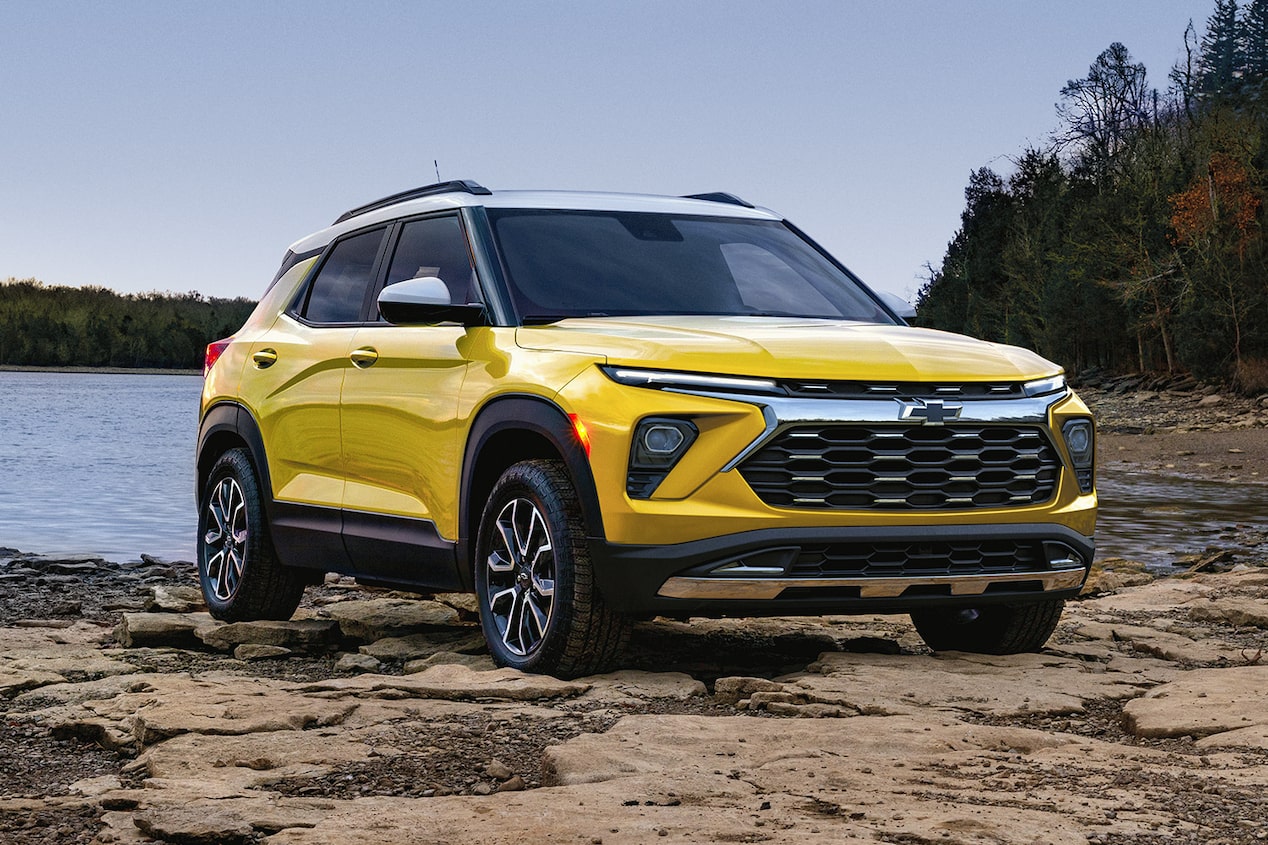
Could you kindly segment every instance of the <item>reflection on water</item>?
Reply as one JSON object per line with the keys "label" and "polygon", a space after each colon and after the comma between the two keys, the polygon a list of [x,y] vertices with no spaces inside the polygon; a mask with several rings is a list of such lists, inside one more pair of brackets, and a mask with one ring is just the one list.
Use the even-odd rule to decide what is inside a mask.
{"label": "reflection on water", "polygon": [[192,560],[196,527],[193,462],[201,379],[195,376],[0,372],[0,546],[47,553],[94,553],[113,560],[136,559],[142,552],[168,559]]}
{"label": "reflection on water", "polygon": [[[201,379],[192,376],[35,373],[0,372],[0,546],[50,553],[95,553],[114,560],[136,559],[142,552],[169,559],[193,559],[196,521],[193,493],[193,456]],[[1268,486],[1225,484],[1106,470],[1097,475],[1102,507],[1096,536],[1100,557],[1130,557],[1158,567],[1174,564],[1177,556],[1219,544],[1220,531],[1238,523],[1268,531]]]}
{"label": "reflection on water", "polygon": [[1220,483],[1132,472],[1098,470],[1097,482],[1100,504],[1096,535],[1098,558],[1122,557],[1134,559],[1159,568],[1174,565],[1178,556],[1221,544],[1219,534],[1235,524],[1268,532],[1268,485]]}

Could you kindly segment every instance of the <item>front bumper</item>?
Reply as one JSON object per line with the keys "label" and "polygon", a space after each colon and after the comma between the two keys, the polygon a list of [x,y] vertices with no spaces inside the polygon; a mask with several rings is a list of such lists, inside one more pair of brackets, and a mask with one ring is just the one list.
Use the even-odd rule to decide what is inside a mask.
{"label": "front bumper", "polygon": [[[663,545],[612,544],[596,538],[589,541],[598,587],[613,609],[640,615],[777,615],[905,612],[928,606],[975,606],[991,603],[1076,596],[1083,585],[1094,554],[1094,540],[1059,524],[1012,524],[1008,525],[867,526],[763,529],[691,542]],[[950,567],[945,572],[905,566],[897,570],[883,568],[876,574],[798,575],[770,562],[793,560],[805,549],[846,543],[853,548],[930,544],[1007,543],[1021,543],[1043,551],[1019,569]]]}

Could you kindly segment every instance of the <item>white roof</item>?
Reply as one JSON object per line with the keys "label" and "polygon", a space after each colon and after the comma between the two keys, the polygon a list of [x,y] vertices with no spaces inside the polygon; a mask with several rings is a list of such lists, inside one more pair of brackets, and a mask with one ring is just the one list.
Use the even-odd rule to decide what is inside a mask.
{"label": "white roof", "polygon": [[456,191],[408,200],[366,212],[312,234],[294,243],[290,248],[296,254],[323,247],[339,235],[377,223],[402,217],[465,207],[560,209],[606,211],[651,212],[763,220],[781,220],[780,216],[766,208],[752,208],[721,202],[655,195],[568,191],[540,191],[498,190],[489,195],[479,195]]}

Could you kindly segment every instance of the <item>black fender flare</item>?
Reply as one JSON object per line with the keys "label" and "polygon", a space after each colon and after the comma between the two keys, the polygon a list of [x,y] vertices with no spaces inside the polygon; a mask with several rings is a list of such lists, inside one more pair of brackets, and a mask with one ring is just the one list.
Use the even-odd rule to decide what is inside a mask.
{"label": "black fender flare", "polygon": [[208,448],[223,435],[229,435],[246,444],[259,479],[261,489],[266,492],[265,501],[267,515],[272,517],[273,503],[273,491],[263,438],[258,425],[251,412],[239,403],[226,401],[215,405],[204,415],[198,431],[196,458],[195,497],[201,506],[202,488],[216,458],[222,450]]}
{"label": "black fender flare", "polygon": [[[493,398],[479,410],[470,428],[462,463],[459,508],[459,561],[468,562],[473,549],[478,518],[484,507],[484,501],[472,501],[476,469],[485,447],[495,436],[508,431],[528,432],[547,441],[564,461],[577,494],[588,539],[602,540],[604,536],[602,513],[594,478],[587,455],[568,416],[558,405],[542,397],[525,394],[516,394]],[[461,566],[463,579],[471,578],[470,568],[464,562]]]}

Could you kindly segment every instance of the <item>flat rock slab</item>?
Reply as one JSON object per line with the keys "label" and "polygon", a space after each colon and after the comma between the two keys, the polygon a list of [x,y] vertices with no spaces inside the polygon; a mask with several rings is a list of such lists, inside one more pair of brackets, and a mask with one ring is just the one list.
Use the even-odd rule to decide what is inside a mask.
{"label": "flat rock slab", "polygon": [[148,647],[203,648],[203,642],[194,633],[200,629],[208,629],[219,624],[208,613],[124,613],[115,631],[115,639],[125,648]]}
{"label": "flat rock slab", "polygon": [[440,652],[479,653],[487,648],[482,634],[463,629],[453,631],[437,631],[409,635],[402,637],[387,637],[359,647],[359,652],[381,660],[395,660],[406,661],[425,658]]}
{"label": "flat rock slab", "polygon": [[532,675],[508,668],[480,672],[460,664],[440,664],[414,674],[399,676],[369,674],[320,682],[302,687],[305,692],[350,695],[377,693],[386,693],[391,696],[461,700],[478,699],[528,701],[578,696],[591,688],[590,684],[578,681],[562,681],[549,676]]}
{"label": "flat rock slab", "polygon": [[174,676],[151,676],[143,691],[122,693],[106,699],[93,699],[46,712],[50,727],[61,734],[96,740],[109,748],[125,743],[128,736],[143,746],[186,733],[225,735],[301,730],[340,723],[356,709],[357,703],[310,697],[297,692],[294,684],[250,678],[204,680]]}
{"label": "flat rock slab", "polygon": [[386,598],[342,601],[325,606],[322,611],[337,622],[345,635],[368,643],[388,637],[399,637],[432,629],[451,627],[461,624],[459,612],[452,607],[435,601]]}
{"label": "flat rock slab", "polygon": [[1240,649],[1216,639],[1194,639],[1185,635],[1148,626],[1090,621],[1078,621],[1065,629],[1079,637],[1089,640],[1124,644],[1137,652],[1173,662],[1196,663],[1239,662]]}
{"label": "flat rock slab", "polygon": [[232,651],[237,646],[245,644],[274,646],[298,650],[319,649],[336,642],[340,635],[339,625],[332,619],[307,619],[291,621],[258,621],[211,625],[197,629],[194,634],[206,645],[221,651]]}
{"label": "flat rock slab", "polygon": [[[1190,736],[1195,737],[1212,737],[1210,744],[1223,744],[1216,735],[1222,735],[1227,744],[1236,744],[1233,732],[1268,726],[1268,664],[1235,668],[1199,670],[1187,673],[1172,682],[1159,686],[1142,697],[1129,702],[1124,709],[1124,725],[1133,735],[1146,738]],[[1246,739],[1256,736],[1252,730]],[[1259,745],[1252,741],[1245,744]]]}
{"label": "flat rock slab", "polygon": [[1189,611],[1189,617],[1194,620],[1212,622],[1242,627],[1268,628],[1268,601],[1236,597],[1230,597],[1195,603]]}
{"label": "flat rock slab", "polygon": [[680,700],[707,695],[707,689],[704,683],[683,673],[675,672],[652,672],[633,670],[625,670],[606,674],[589,676],[579,680],[593,685],[586,698],[645,699],[667,699]]}
{"label": "flat rock slab", "polygon": [[1042,654],[994,656],[949,653],[931,656],[825,653],[803,673],[781,678],[778,690],[764,689],[753,691],[749,700],[754,707],[790,715],[899,715],[931,710],[998,716],[1030,714],[1062,714],[1083,712],[1086,700],[1129,698],[1140,694],[1152,684],[1134,674],[1113,671],[1072,658]]}

